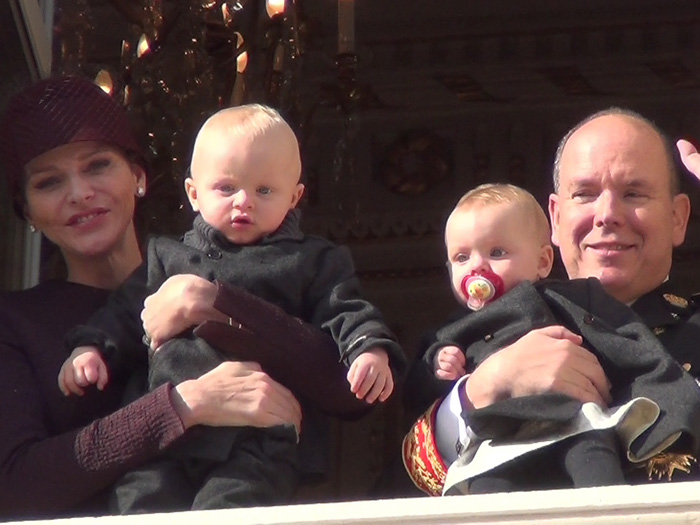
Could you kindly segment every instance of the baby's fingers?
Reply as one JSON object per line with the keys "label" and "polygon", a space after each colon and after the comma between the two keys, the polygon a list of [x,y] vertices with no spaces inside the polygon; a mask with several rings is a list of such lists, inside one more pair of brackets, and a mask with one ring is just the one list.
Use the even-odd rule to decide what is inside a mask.
{"label": "baby's fingers", "polygon": [[352,393],[356,394],[358,398],[362,398],[364,396],[364,392],[361,393],[362,389],[362,385],[366,378],[368,373],[368,367],[362,366],[358,366],[358,361],[355,361],[351,367],[347,377],[350,384],[350,389]]}
{"label": "baby's fingers", "polygon": [[389,399],[389,398],[393,392],[394,387],[394,383],[392,375],[388,374],[384,387],[379,397],[379,402],[384,402]]}
{"label": "baby's fingers", "polygon": [[379,374],[370,385],[368,380],[367,383],[367,390],[365,395],[363,396],[365,401],[370,404],[374,403],[378,399],[379,399],[386,385],[386,378]]}
{"label": "baby's fingers", "polygon": [[94,383],[89,380],[88,375],[92,375],[91,371],[87,370],[82,366],[74,366],[74,380],[76,385],[80,387],[86,387]]}
{"label": "baby's fingers", "polygon": [[84,392],[82,388],[76,383],[74,373],[73,366],[64,366],[60,374],[59,381],[59,387],[63,393],[67,396],[73,394],[82,396]]}
{"label": "baby's fingers", "polygon": [[98,390],[103,390],[107,384],[109,378],[107,368],[105,364],[101,362],[98,366],[98,377],[96,383],[95,383]]}

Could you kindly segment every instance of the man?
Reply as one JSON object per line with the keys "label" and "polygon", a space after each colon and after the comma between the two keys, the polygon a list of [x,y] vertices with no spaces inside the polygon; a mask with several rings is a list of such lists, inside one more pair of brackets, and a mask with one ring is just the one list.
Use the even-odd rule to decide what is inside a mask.
{"label": "man", "polygon": [[[695,377],[700,376],[700,350],[696,350],[700,334],[700,311],[690,302],[672,293],[669,277],[673,249],[684,241],[690,210],[689,197],[680,191],[671,148],[658,129],[642,116],[627,110],[613,108],[588,117],[572,129],[560,142],[554,164],[554,192],[548,200],[553,242],[559,249],[569,278],[598,277],[609,294],[620,301],[629,304],[655,332],[670,354]],[[547,327],[533,331],[488,359],[471,374],[458,382],[444,401],[432,407],[404,442],[404,457],[407,467],[412,473],[412,459],[430,453],[433,425],[438,455],[428,478],[440,478],[469,436],[469,428],[460,416],[501,399],[545,392],[560,392],[584,402],[595,402],[605,407],[610,399],[610,386],[597,359],[581,346],[582,339],[562,327]],[[685,165],[700,178],[700,156],[688,142],[681,141],[678,146]],[[700,478],[700,470],[686,461],[682,466],[691,471],[684,479]],[[675,479],[683,479],[674,468],[663,471],[672,473]],[[654,475],[660,468],[657,461],[649,465]]]}

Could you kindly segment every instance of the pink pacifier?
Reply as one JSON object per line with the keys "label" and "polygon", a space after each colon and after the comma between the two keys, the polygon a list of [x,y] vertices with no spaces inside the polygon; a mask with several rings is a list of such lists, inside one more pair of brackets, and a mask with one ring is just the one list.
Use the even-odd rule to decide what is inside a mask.
{"label": "pink pacifier", "polygon": [[504,285],[502,279],[496,274],[487,270],[480,272],[472,272],[463,279],[461,285],[461,289],[463,293],[467,298],[467,305],[470,309],[475,311],[481,309],[490,301],[500,296],[503,292]]}

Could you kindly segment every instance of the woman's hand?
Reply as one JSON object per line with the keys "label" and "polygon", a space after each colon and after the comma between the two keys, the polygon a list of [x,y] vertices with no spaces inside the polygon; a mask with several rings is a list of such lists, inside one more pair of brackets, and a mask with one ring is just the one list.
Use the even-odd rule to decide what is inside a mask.
{"label": "woman's hand", "polygon": [[175,407],[186,428],[198,424],[213,426],[240,426],[269,427],[282,424],[293,424],[300,432],[301,418],[301,408],[298,401],[288,389],[272,379],[256,363],[244,362],[224,362],[198,379],[183,382],[172,390]]}
{"label": "woman's hand", "polygon": [[180,274],[168,278],[161,286],[157,292],[146,298],[141,316],[144,330],[150,340],[150,346],[154,350],[181,332],[206,320],[226,322],[229,318],[217,310],[213,306],[217,291],[216,285],[198,276],[186,274]]}

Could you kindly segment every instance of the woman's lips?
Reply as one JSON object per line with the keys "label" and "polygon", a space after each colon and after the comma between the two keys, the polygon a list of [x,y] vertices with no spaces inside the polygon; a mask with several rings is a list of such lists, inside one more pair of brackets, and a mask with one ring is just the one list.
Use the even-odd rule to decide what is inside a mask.
{"label": "woman's lips", "polygon": [[87,212],[76,214],[70,217],[66,224],[69,226],[84,226],[91,223],[100,217],[105,215],[107,212],[107,210],[101,209],[95,209]]}

